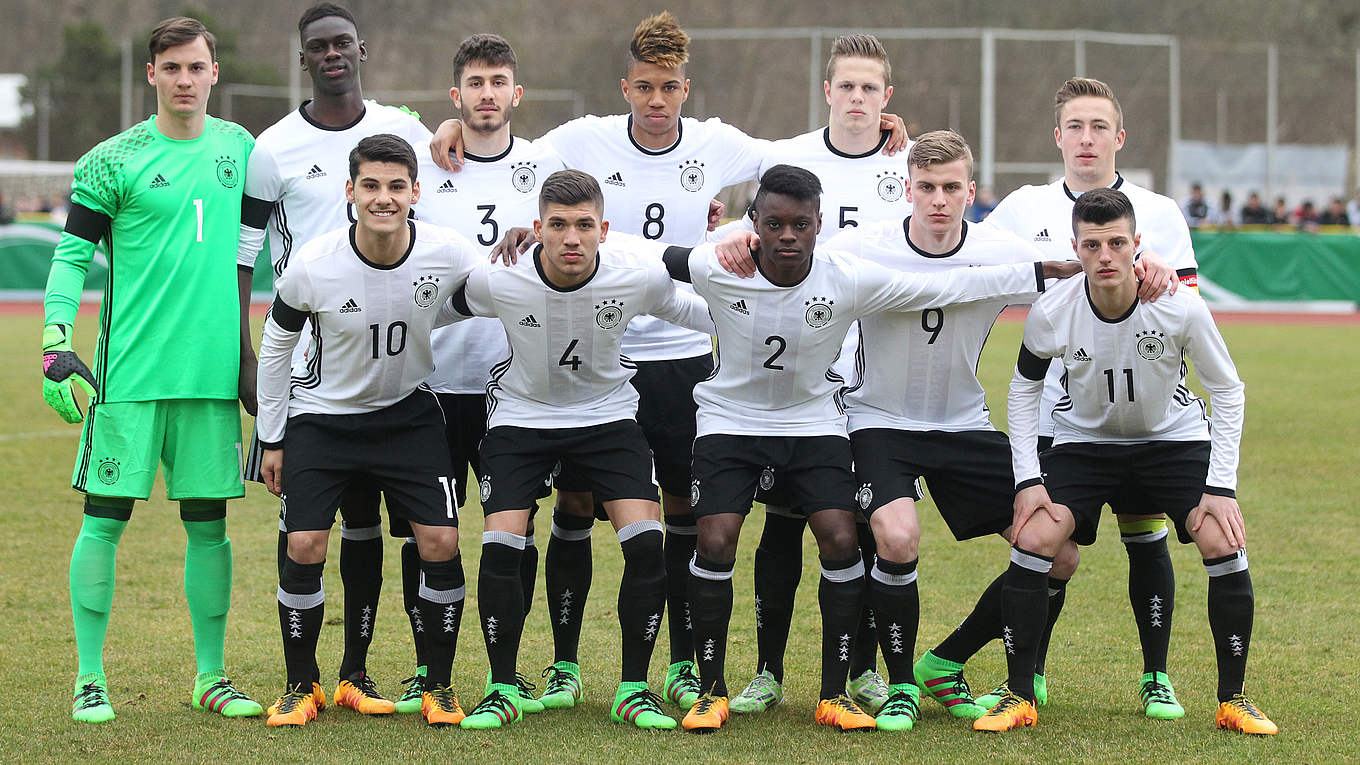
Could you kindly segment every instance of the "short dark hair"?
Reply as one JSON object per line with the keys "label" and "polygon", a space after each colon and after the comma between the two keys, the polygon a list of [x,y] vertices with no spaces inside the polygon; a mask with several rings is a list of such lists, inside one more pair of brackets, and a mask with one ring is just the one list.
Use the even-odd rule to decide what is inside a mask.
{"label": "short dark hair", "polygon": [[545,179],[540,189],[539,202],[540,216],[548,204],[556,204],[566,206],[575,206],[589,203],[594,205],[603,216],[604,200],[602,190],[594,177],[587,173],[577,170],[561,170],[552,173]]}
{"label": "short dark hair", "polygon": [[357,179],[360,164],[364,162],[380,162],[406,165],[410,178],[413,183],[417,179],[418,163],[414,150],[406,140],[394,134],[384,133],[367,137],[361,140],[349,154],[349,173],[351,181]]}
{"label": "short dark hair", "polygon": [[769,194],[778,194],[803,201],[812,201],[820,208],[820,196],[822,192],[822,186],[817,176],[806,169],[786,164],[778,164],[769,168],[760,178],[760,184],[749,210],[753,216],[762,200]]}
{"label": "short dark hair", "polygon": [[468,63],[478,62],[493,66],[504,66],[509,68],[513,73],[517,73],[517,58],[511,46],[506,39],[497,34],[479,33],[469,37],[461,43],[454,56],[454,87],[460,86],[461,76]]}
{"label": "short dark hair", "polygon": [[1134,209],[1127,196],[1117,189],[1099,188],[1081,194],[1074,204],[1072,214],[1072,229],[1075,237],[1079,222],[1097,225],[1105,225],[1121,219],[1128,219],[1131,233],[1136,231],[1136,221]]}
{"label": "short dark hair", "polygon": [[199,20],[187,17],[173,17],[161,21],[152,31],[148,45],[151,63],[154,63],[156,56],[175,46],[191,43],[196,39],[203,38],[208,48],[211,60],[216,61],[215,38]]}
{"label": "short dark hair", "polygon": [[357,22],[351,11],[344,7],[330,2],[321,2],[313,5],[303,12],[298,22],[299,38],[303,36],[305,27],[318,20],[329,17],[339,17],[349,22],[357,30]]}

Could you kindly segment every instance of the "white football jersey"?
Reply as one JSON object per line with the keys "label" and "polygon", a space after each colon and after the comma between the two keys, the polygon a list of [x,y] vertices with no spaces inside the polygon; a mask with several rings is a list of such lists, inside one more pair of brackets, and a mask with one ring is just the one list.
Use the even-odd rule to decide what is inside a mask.
{"label": "white football jersey", "polygon": [[878,144],[869,152],[853,155],[839,151],[831,143],[829,126],[796,137],[773,141],[760,170],[762,174],[775,164],[789,164],[809,170],[819,178],[823,190],[821,200],[822,227],[818,242],[824,242],[841,231],[874,222],[904,219],[911,211],[911,204],[906,197],[908,183],[907,148],[891,157],[881,153],[889,134],[884,132]]}
{"label": "white football jersey", "polygon": [[[1085,276],[1077,276],[1059,285],[1034,302],[1025,325],[1023,346],[1009,401],[1009,423],[1016,483],[1040,475],[1035,436],[1039,380],[1045,360],[1052,359],[1065,382],[1065,395],[1054,405],[1055,445],[1072,442],[1135,443],[1154,441],[1212,441],[1208,485],[1235,490],[1245,390],[1205,302],[1194,290],[1183,290],[1152,303],[1135,302],[1124,316],[1112,321],[1097,314],[1090,300]],[[1185,360],[1190,359],[1212,403],[1212,415],[1207,417],[1204,403],[1184,386]]]}
{"label": "white football jersey", "polygon": [[494,366],[487,391],[488,427],[513,426],[540,429],[577,428],[636,417],[638,394],[629,382],[637,367],[620,349],[630,319],[645,314],[705,332],[713,331],[706,304],[694,294],[678,290],[660,258],[661,245],[612,233],[600,246],[597,270],[585,283],[567,290],[551,285],[541,270],[541,244],[520,258],[514,266],[488,265],[475,271],[450,307],[459,314],[498,318],[509,338],[510,354]]}
{"label": "white football jersey", "polygon": [[[1009,303],[1025,303],[1037,296],[1037,292],[1027,296],[981,301],[908,312],[882,312],[860,319],[860,343],[854,362],[856,384],[846,389],[844,398],[849,430],[888,428],[916,431],[992,430],[984,391],[975,374],[981,351],[998,314]],[[952,251],[936,255],[919,250],[908,238],[908,220],[864,225],[841,233],[825,245],[829,249],[846,251],[897,271],[933,275],[964,267],[1031,263],[1044,259],[1037,249],[1012,234],[984,224],[963,223],[962,239]]]}
{"label": "white football jersey", "polygon": [[[349,172],[348,156],[362,138],[383,133],[397,134],[413,145],[432,137],[416,117],[401,109],[366,99],[364,112],[356,122],[341,128],[329,128],[314,122],[305,113],[306,102],[260,134],[248,161],[244,195],[273,205],[267,230],[272,264],[276,278],[284,271],[292,253],[309,240],[356,221],[344,194]],[[250,268],[255,264],[264,232],[242,237],[237,264]]]}
{"label": "white football jersey", "polygon": [[423,383],[434,369],[430,335],[440,308],[483,260],[481,250],[456,231],[411,220],[411,247],[401,260],[390,266],[372,264],[361,256],[354,244],[352,226],[342,227],[310,241],[294,254],[288,267],[276,282],[279,302],[308,315],[311,335],[306,366],[288,377],[288,357],[299,334],[285,330],[270,316],[266,321],[259,362],[259,414],[256,425],[262,442],[281,441],[287,417],[303,413],[352,414],[378,410],[402,400]]}
{"label": "white football jersey", "polygon": [[[1076,196],[1061,178],[1047,185],[1026,185],[1007,195],[987,217],[985,222],[1009,231],[1034,244],[1051,260],[1076,260],[1071,242],[1073,235],[1071,216]],[[1119,174],[1111,187],[1125,193],[1134,208],[1136,229],[1141,238],[1139,251],[1153,251],[1178,273],[1182,287],[1196,287],[1196,263],[1188,227],[1176,201],[1129,182]],[[1063,393],[1060,382],[1061,373],[1054,370],[1047,381],[1039,434],[1053,436],[1052,406]]]}
{"label": "white football jersey", "polygon": [[[478,244],[486,255],[510,227],[531,227],[538,213],[538,195],[544,178],[564,166],[548,146],[513,137],[505,152],[488,158],[466,153],[466,162],[458,173],[445,171],[433,162],[427,141],[414,147],[420,162],[421,199],[415,208],[416,218],[454,229]],[[509,348],[500,322],[489,318],[474,318],[436,329],[433,338],[435,371],[426,383],[437,393],[484,394],[492,365],[506,356]]]}
{"label": "white football jersey", "polygon": [[[767,142],[755,139],[714,117],[705,121],[682,117],[678,142],[661,151],[643,148],[632,139],[630,115],[581,117],[557,127],[538,140],[549,142],[568,167],[588,172],[600,182],[605,198],[604,216],[613,231],[690,247],[706,240],[709,202],[726,186],[757,179]],[[630,325],[622,351],[635,360],[645,361],[695,357],[711,352],[710,338],[643,316]]]}
{"label": "white football jersey", "polygon": [[847,435],[845,417],[837,394],[843,380],[831,369],[847,330],[856,319],[884,310],[914,311],[961,302],[1030,294],[1044,287],[1036,264],[953,270],[937,274],[900,273],[845,253],[819,248],[814,254],[810,274],[796,286],[775,286],[760,272],[750,279],[727,273],[718,262],[712,244],[695,248],[688,256],[689,277],[698,293],[708,301],[718,337],[718,365],[713,377],[695,387],[698,436],[717,434],[780,436]]}

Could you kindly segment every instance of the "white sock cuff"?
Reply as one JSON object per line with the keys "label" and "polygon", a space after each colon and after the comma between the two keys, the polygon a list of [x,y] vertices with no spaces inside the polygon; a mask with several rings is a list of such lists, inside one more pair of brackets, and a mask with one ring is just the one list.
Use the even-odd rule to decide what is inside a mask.
{"label": "white sock cuff", "polygon": [[526,537],[522,535],[511,532],[503,531],[484,531],[482,535],[482,544],[500,544],[517,549],[522,551],[526,545]]}
{"label": "white sock cuff", "polygon": [[1239,550],[1233,558],[1229,560],[1211,565],[1206,563],[1205,568],[1208,576],[1213,577],[1222,576],[1248,570],[1248,562],[1245,550]]}
{"label": "white sock cuff", "polygon": [[288,593],[280,586],[277,591],[277,598],[278,602],[288,608],[302,610],[314,608],[324,603],[325,598],[324,583],[316,593],[304,594]]}
{"label": "white sock cuff", "polygon": [[659,533],[663,531],[663,526],[661,522],[657,520],[645,520],[632,523],[618,530],[617,535],[619,542],[623,543],[641,534],[652,531]]}
{"label": "white sock cuff", "polygon": [[890,574],[882,570],[876,561],[870,573],[871,578],[877,581],[890,586],[904,586],[909,585],[917,581],[918,573],[914,568],[910,573],[904,574]]}
{"label": "white sock cuff", "polygon": [[561,527],[554,521],[551,527],[551,535],[556,538],[568,542],[577,542],[590,539],[593,529],[593,525],[582,529],[570,529]]}
{"label": "white sock cuff", "polygon": [[821,577],[829,581],[836,582],[848,582],[863,578],[865,572],[863,561],[857,558],[852,566],[841,569],[829,570],[823,566],[820,570]]}
{"label": "white sock cuff", "polygon": [[1050,572],[1053,565],[1053,561],[1021,550],[1018,548],[1011,548],[1010,557],[1011,562],[1024,568],[1036,572],[1046,574]]}
{"label": "white sock cuff", "polygon": [[368,541],[382,538],[382,529],[381,524],[372,526],[357,528],[348,528],[342,521],[341,526],[341,537],[343,540],[356,541]]}
{"label": "white sock cuff", "polygon": [[466,586],[460,586],[452,590],[443,591],[430,588],[426,585],[424,570],[419,573],[418,597],[436,603],[443,605],[459,602],[465,599]]}
{"label": "white sock cuff", "polygon": [[730,568],[724,571],[715,571],[704,568],[699,565],[697,561],[697,553],[691,559],[689,566],[690,573],[694,576],[712,581],[725,581],[733,579],[734,568]]}

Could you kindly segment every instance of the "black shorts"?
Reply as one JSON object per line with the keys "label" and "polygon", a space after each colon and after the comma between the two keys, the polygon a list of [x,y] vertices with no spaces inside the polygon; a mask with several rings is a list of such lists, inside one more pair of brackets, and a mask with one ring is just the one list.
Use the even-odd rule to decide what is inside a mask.
{"label": "black shorts", "polygon": [[639,426],[631,419],[577,428],[536,429],[510,426],[493,427],[487,432],[481,446],[481,464],[484,470],[480,486],[484,514],[530,508],[541,495],[542,487],[560,461],[563,470],[585,478],[587,487],[599,502],[627,499],[659,500],[651,475],[651,458]]}
{"label": "black shorts", "polygon": [[401,401],[378,411],[345,415],[302,414],[289,418],[284,443],[282,520],[286,531],[325,530],[332,526],[341,495],[356,481],[368,481],[384,494],[390,516],[432,526],[458,526],[441,410],[433,393],[422,387]]}
{"label": "black shorts", "polygon": [[858,508],[868,516],[888,502],[905,497],[918,501],[924,498],[918,479],[924,478],[937,508],[958,541],[1001,532],[1010,525],[1013,517],[1014,484],[1009,440],[1003,432],[985,430],[955,432],[937,431],[912,431],[884,428],[869,428],[853,432],[850,437],[858,489],[856,496]]}
{"label": "black shorts", "polygon": [[855,488],[849,440],[839,436],[780,437],[716,434],[697,438],[694,448],[690,504],[695,516],[749,512],[758,487],[773,481],[775,476],[782,476],[786,482],[787,506],[804,515],[831,508],[852,511]]}
{"label": "black shorts", "polygon": [[1185,544],[1193,541],[1185,525],[1189,513],[1198,505],[1204,490],[1209,465],[1210,443],[1206,441],[1162,441],[1137,444],[1068,443],[1052,447],[1041,455],[1045,486],[1053,501],[1068,505],[1077,524],[1072,537],[1078,544],[1088,545],[1094,542],[1103,507],[1107,503],[1120,512],[1143,515],[1165,514],[1175,523],[1179,540]]}
{"label": "black shorts", "polygon": [[712,354],[692,358],[658,361],[639,361],[632,382],[639,394],[637,420],[652,452],[657,479],[663,491],[676,496],[685,496],[689,490],[691,477],[691,459],[696,433],[696,406],[692,392],[696,385],[712,376],[714,365]]}
{"label": "black shorts", "polygon": [[436,394],[444,415],[446,440],[451,460],[452,472],[456,481],[457,504],[461,508],[466,500],[469,467],[480,481],[482,474],[479,457],[479,446],[486,431],[487,413],[486,394],[459,394],[442,392]]}

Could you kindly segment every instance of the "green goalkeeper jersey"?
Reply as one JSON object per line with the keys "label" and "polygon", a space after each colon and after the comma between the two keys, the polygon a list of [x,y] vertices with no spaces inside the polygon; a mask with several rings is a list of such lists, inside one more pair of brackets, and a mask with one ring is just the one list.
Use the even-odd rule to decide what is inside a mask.
{"label": "green goalkeeper jersey", "polygon": [[157,130],[154,116],[93,147],[75,167],[70,218],[54,254],[45,297],[46,323],[74,324],[86,271],[101,237],[105,242],[109,269],[99,316],[100,328],[94,364],[99,403],[185,398],[236,399],[240,358],[240,323],[236,255],[246,161],[255,141],[243,127],[207,115],[203,134],[192,140],[172,140]]}

